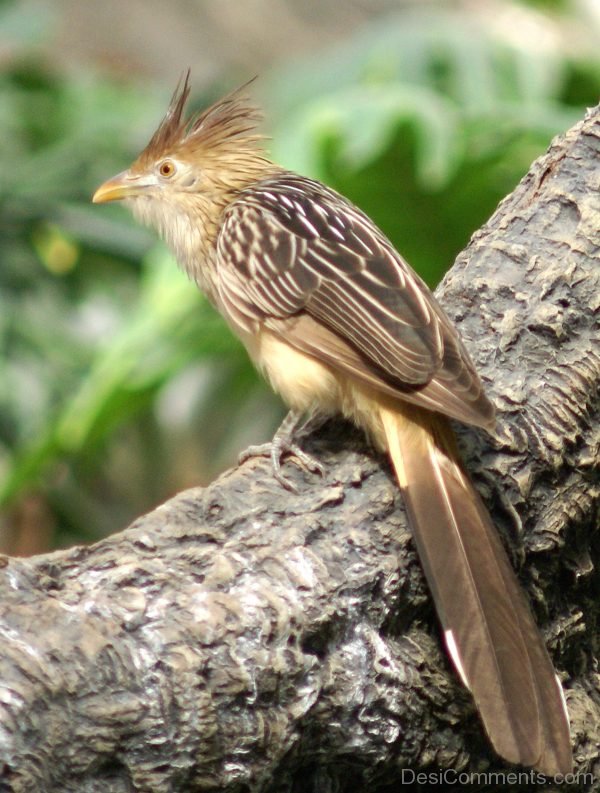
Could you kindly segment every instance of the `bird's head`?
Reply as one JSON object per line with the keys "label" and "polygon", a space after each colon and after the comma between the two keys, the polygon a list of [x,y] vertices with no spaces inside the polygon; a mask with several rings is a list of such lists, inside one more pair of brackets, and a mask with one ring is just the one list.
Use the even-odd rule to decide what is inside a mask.
{"label": "bird's head", "polygon": [[177,249],[181,241],[172,237],[178,228],[192,224],[194,232],[210,236],[211,230],[218,227],[221,213],[240,190],[269,173],[273,166],[265,157],[260,145],[263,138],[255,130],[262,116],[243,93],[245,86],[226,96],[205,110],[186,119],[184,113],[190,91],[189,70],[175,91],[166,114],[146,147],[130,167],[102,184],[91,199],[96,203],[124,200],[140,220],[154,227]]}

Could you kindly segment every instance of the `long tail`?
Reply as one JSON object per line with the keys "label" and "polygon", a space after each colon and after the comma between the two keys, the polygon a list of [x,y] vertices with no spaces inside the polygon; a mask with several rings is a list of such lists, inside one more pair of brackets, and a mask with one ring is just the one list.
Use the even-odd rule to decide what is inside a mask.
{"label": "long tail", "polygon": [[405,501],[417,548],[442,625],[449,653],[460,676],[472,694],[491,742],[498,753],[511,762],[536,768],[546,775],[572,772],[572,761],[568,718],[561,687],[524,595],[482,501],[461,468],[451,428],[445,419],[410,409],[410,421],[400,413],[382,407],[380,413],[391,457]]}

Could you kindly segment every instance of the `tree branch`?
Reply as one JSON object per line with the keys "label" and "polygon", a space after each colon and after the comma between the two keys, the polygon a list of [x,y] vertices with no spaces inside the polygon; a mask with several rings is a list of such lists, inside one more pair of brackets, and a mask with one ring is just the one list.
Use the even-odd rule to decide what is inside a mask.
{"label": "tree branch", "polygon": [[[271,476],[267,462],[254,459],[205,488],[186,491],[104,542],[29,559],[6,559],[0,574],[0,723],[1,791],[246,791],[379,790],[402,779],[402,770],[502,768],[488,745],[470,699],[449,668],[395,484],[387,466],[347,424],[332,423],[306,443],[328,468],[322,479],[288,466],[299,494],[284,491]],[[493,514],[527,590],[567,691],[577,766],[585,772],[599,769],[600,721],[595,667],[598,612],[594,540],[599,505],[600,257],[600,108],[596,108],[543,156],[470,243],[438,292],[445,306],[460,327],[500,414],[496,439],[466,427],[460,430],[466,461]]]}

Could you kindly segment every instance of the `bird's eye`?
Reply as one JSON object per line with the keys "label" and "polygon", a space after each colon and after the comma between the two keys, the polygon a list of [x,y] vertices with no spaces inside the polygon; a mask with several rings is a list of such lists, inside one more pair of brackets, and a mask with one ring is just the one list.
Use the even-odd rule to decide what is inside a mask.
{"label": "bird's eye", "polygon": [[169,178],[173,176],[176,170],[175,165],[172,161],[167,159],[161,162],[159,166],[159,172],[162,177]]}

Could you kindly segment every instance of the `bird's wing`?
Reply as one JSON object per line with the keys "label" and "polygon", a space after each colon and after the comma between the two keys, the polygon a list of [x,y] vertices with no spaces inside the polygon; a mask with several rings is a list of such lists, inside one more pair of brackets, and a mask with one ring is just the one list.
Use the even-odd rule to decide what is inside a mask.
{"label": "bird's wing", "polygon": [[362,212],[325,186],[292,174],[267,180],[242,194],[228,209],[217,244],[220,298],[227,316],[243,330],[252,331],[262,324],[298,348],[393,395],[468,422],[488,427],[493,421],[493,408],[483,393],[482,386],[459,336],[426,286],[401,257],[386,238]]}

